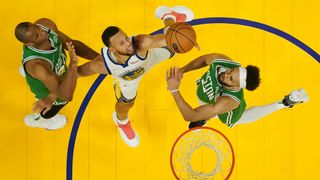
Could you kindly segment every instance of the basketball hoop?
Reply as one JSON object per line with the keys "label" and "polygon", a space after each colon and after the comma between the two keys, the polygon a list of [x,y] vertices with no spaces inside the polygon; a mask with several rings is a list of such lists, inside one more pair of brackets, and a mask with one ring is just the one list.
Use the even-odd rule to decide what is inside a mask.
{"label": "basketball hoop", "polygon": [[[230,142],[224,134],[217,130],[209,127],[196,127],[188,130],[182,133],[177,139],[173,145],[170,156],[170,162],[172,171],[175,177],[180,180],[189,179],[205,180],[206,179],[229,179],[232,173],[234,166],[235,161],[233,148]],[[206,161],[208,163],[203,163]],[[209,153],[211,156],[210,158]]]}

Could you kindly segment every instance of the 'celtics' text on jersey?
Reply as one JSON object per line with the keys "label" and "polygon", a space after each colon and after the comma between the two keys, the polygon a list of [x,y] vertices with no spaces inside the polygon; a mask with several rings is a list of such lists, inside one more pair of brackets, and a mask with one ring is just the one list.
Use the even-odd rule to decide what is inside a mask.
{"label": "'celtics' text on jersey", "polygon": [[230,127],[231,127],[239,120],[243,113],[245,109],[246,105],[244,98],[243,90],[235,91],[224,88],[220,83],[218,79],[220,74],[232,68],[236,68],[241,66],[240,64],[235,62],[223,59],[215,59],[210,66],[208,71],[197,81],[198,86],[197,87],[197,95],[200,100],[206,103],[211,104],[215,104],[217,96],[228,96],[232,98],[239,103],[238,108],[223,114],[218,115],[219,119],[224,123]]}

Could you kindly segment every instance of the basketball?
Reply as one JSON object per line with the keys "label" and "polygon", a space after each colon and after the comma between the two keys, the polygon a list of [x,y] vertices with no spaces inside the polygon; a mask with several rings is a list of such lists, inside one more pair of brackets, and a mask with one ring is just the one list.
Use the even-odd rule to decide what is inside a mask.
{"label": "basketball", "polygon": [[195,46],[197,47],[198,46],[196,40],[196,34],[192,26],[188,24],[183,22],[179,22],[174,24],[168,28],[165,34],[165,39],[167,44],[169,48],[177,53],[185,53],[189,51]]}

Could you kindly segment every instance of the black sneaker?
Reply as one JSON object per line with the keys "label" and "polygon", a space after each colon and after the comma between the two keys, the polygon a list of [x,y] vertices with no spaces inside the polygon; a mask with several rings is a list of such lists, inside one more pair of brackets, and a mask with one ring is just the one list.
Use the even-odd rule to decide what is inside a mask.
{"label": "black sneaker", "polygon": [[201,121],[191,122],[189,124],[189,129],[197,127],[201,127],[205,125],[207,121],[208,120],[199,120]]}

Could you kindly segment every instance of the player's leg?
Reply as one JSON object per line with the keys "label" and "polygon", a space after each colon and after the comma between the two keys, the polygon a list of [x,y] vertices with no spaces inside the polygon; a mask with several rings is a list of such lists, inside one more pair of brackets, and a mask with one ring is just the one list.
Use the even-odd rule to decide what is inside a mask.
{"label": "player's leg", "polygon": [[119,98],[115,105],[115,111],[120,121],[122,121],[126,119],[127,119],[129,111],[133,106],[134,104],[135,99],[127,100],[121,100]]}
{"label": "player's leg", "polygon": [[62,105],[53,105],[51,109],[45,114],[43,114],[43,110],[44,111],[43,109],[40,114],[34,114],[26,115],[24,120],[26,125],[30,127],[37,127],[46,129],[51,130],[59,129],[65,126],[66,122],[66,117],[63,115],[58,114],[58,113],[65,105],[66,104]]}
{"label": "player's leg", "polygon": [[139,82],[137,80],[136,84],[128,84],[123,87],[127,87],[125,88],[121,88],[119,81],[115,80],[114,87],[116,97],[117,101],[115,105],[115,112],[113,112],[112,117],[119,130],[121,136],[124,141],[127,145],[131,147],[135,147],[139,145],[139,137],[137,132],[132,128],[131,123],[128,117],[129,110],[133,107],[135,99],[137,88]]}
{"label": "player's leg", "polygon": [[303,103],[308,101],[309,99],[308,95],[307,94],[304,90],[305,89],[300,89],[292,91],[289,95],[285,96],[283,100],[278,101],[274,103],[262,106],[257,106],[251,107],[245,110],[243,114],[239,120],[236,124],[242,124],[254,122],[259,119],[272,113],[282,109],[285,108],[290,108],[297,104]]}

